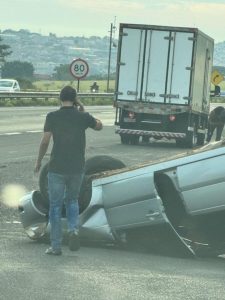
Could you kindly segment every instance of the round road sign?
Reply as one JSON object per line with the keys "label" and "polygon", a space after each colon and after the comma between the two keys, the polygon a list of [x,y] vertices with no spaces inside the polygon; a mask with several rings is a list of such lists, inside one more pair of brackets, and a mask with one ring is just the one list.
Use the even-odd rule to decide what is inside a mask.
{"label": "round road sign", "polygon": [[78,58],[78,59],[73,60],[70,66],[70,71],[73,76],[77,79],[79,80],[79,79],[83,78],[87,75],[89,70],[89,66],[88,66],[87,62],[82,59]]}

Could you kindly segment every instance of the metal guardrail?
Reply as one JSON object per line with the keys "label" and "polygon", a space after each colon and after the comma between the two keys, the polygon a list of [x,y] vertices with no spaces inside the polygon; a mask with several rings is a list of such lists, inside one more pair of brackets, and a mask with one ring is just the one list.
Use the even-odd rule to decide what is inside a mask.
{"label": "metal guardrail", "polygon": [[[36,99],[40,98],[44,99],[53,98],[58,98],[60,92],[58,91],[52,91],[50,92],[0,92],[0,101],[1,99],[12,98],[14,99],[19,98],[25,98]],[[79,98],[98,98],[96,97],[105,98],[103,97],[113,98],[114,94],[115,93],[78,93]]]}
{"label": "metal guardrail", "polygon": [[[0,100],[9,99],[18,99],[22,98],[27,99],[46,99],[46,100],[50,98],[59,98],[59,95],[60,91],[56,91],[36,92],[30,92],[32,91],[26,92],[21,91],[19,92],[0,92]],[[96,93],[78,93],[79,98],[114,98],[114,93],[98,93],[94,92]],[[212,97],[211,98],[211,102],[218,102],[218,104],[221,102],[225,102],[225,96],[215,97],[216,96]]]}

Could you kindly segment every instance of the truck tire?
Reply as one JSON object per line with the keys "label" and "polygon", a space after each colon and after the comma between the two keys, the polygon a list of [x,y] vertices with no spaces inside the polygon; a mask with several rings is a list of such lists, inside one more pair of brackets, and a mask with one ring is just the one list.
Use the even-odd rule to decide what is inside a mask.
{"label": "truck tire", "polygon": [[138,145],[139,141],[139,136],[135,135],[132,135],[130,138],[130,144],[133,145]]}
{"label": "truck tire", "polygon": [[[82,212],[87,206],[88,205],[91,198],[91,186],[90,175],[94,175],[93,174],[111,170],[120,169],[125,167],[125,164],[121,161],[110,156],[102,155],[98,155],[100,156],[95,156],[90,158],[86,160],[85,167],[85,174],[83,182],[81,187],[79,199],[78,199],[80,207],[80,212]],[[49,163],[46,163],[41,170],[39,178],[39,185],[40,191],[43,196],[43,203],[47,209],[48,207],[49,209],[48,188],[48,182],[47,178],[48,170]]]}
{"label": "truck tire", "polygon": [[195,124],[193,124],[193,131],[188,131],[186,137],[186,145],[188,148],[192,148],[196,146],[197,144],[197,128]]}
{"label": "truck tire", "polygon": [[203,146],[205,141],[205,134],[203,133],[198,133],[197,136],[197,145],[199,146]]}
{"label": "truck tire", "polygon": [[149,143],[149,141],[150,137],[148,136],[142,136],[142,143]]}
{"label": "truck tire", "polygon": [[184,148],[186,146],[186,142],[185,144],[186,140],[182,139],[176,139],[176,146],[182,148]]}
{"label": "truck tire", "polygon": [[120,134],[121,142],[123,144],[129,144],[130,140],[130,135],[126,134]]}
{"label": "truck tire", "polygon": [[186,146],[189,148],[193,148],[196,144],[197,146],[197,142],[196,137],[194,133],[195,132],[188,132],[187,134],[186,141]]}

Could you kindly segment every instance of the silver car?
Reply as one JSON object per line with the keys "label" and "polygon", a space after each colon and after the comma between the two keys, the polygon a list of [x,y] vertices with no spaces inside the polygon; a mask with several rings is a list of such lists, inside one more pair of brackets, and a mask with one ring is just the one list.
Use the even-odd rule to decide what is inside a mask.
{"label": "silver car", "polygon": [[[79,200],[80,206],[80,237],[82,242],[89,243],[94,242],[112,244],[130,249],[135,249],[168,255],[179,256],[211,255],[216,256],[225,252],[225,149],[219,141],[214,148],[210,146],[171,159],[152,162],[148,164],[135,166],[127,169],[122,162],[106,156],[100,156],[92,158],[87,161],[85,176]],[[21,199],[19,210],[23,227],[30,238],[36,240],[42,240],[49,236],[47,183],[46,179],[47,169],[47,164],[40,174],[40,191],[33,191]],[[63,212],[63,221],[65,224],[65,216]]]}

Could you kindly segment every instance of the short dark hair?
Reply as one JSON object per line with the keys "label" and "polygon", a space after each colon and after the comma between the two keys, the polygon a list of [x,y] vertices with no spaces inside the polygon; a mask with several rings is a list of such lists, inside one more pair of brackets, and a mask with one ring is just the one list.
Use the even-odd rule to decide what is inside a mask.
{"label": "short dark hair", "polygon": [[76,91],[73,87],[69,86],[65,86],[64,89],[63,87],[60,93],[60,99],[62,102],[67,101],[74,102],[76,99],[76,95],[77,95]]}

